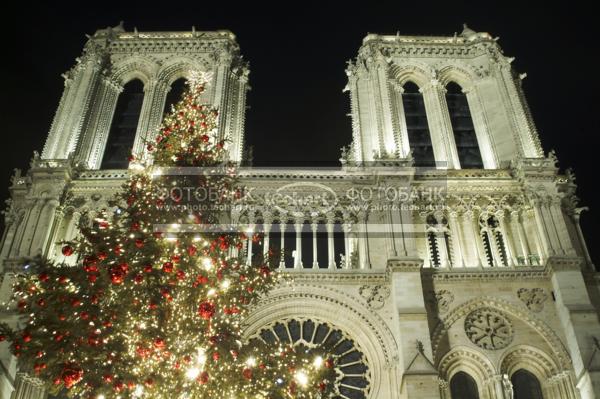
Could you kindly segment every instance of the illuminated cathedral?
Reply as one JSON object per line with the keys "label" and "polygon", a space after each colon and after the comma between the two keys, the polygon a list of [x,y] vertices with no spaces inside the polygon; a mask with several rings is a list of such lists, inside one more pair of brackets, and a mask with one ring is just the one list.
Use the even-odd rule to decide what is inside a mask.
{"label": "illuminated cathedral", "polygon": [[[153,139],[164,113],[180,97],[186,78],[194,71],[210,72],[211,78],[203,97],[220,110],[218,136],[227,140],[229,160],[239,164],[239,178],[253,195],[229,215],[232,221],[262,238],[257,243],[249,239],[240,255],[250,263],[273,247],[280,251],[279,269],[293,277],[293,284],[278,287],[260,302],[245,325],[246,337],[259,336],[311,347],[327,343],[337,351],[335,399],[509,399],[600,398],[600,325],[598,314],[600,284],[579,224],[580,213],[573,174],[560,174],[555,154],[545,154],[521,87],[521,79],[493,36],[466,28],[459,35],[445,36],[367,35],[346,70],[353,140],[343,149],[339,169],[252,168],[244,157],[244,124],[250,71],[233,34],[229,31],[129,32],[120,26],[99,30],[90,37],[73,67],[64,74],[65,86],[42,152],[34,155],[28,172],[13,175],[0,248],[0,302],[9,303],[15,273],[19,273],[23,258],[40,254],[60,262],[73,262],[62,255],[59,242],[75,238],[79,219],[90,211],[104,209],[131,172],[130,153],[152,162],[144,143]],[[40,380],[19,371],[19,364],[4,342],[0,343],[0,398],[42,399],[48,396]],[[0,320],[13,324],[20,322],[11,309],[0,312]]]}

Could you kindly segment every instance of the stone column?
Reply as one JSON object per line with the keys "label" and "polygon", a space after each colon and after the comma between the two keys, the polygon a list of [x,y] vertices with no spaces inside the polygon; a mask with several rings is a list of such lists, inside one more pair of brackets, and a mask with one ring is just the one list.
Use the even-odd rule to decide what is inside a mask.
{"label": "stone column", "polygon": [[110,130],[119,94],[123,91],[123,87],[116,81],[112,78],[107,76],[101,76],[101,84],[97,92],[88,122],[82,134],[81,142],[78,144],[76,152],[76,159],[82,162],[87,167],[91,169],[99,169]]}
{"label": "stone column", "polygon": [[269,253],[270,239],[269,234],[270,234],[272,223],[271,225],[271,220],[263,215],[264,219],[263,220],[263,229],[264,233],[263,246],[263,255],[266,260],[267,258]]}
{"label": "stone column", "polygon": [[534,242],[539,259],[541,264],[542,264],[547,257],[543,243],[542,236],[543,232],[541,231],[537,222],[534,209],[529,209],[531,210],[526,211],[525,216],[526,216],[523,220],[524,223],[526,219],[531,227],[531,229],[534,233]]}
{"label": "stone column", "polygon": [[351,267],[351,261],[350,238],[349,236],[352,229],[351,223],[347,221],[348,219],[347,215],[344,215],[343,232],[344,230],[344,256],[345,264],[339,266],[343,267],[341,268],[350,269]]}
{"label": "stone column", "polygon": [[471,242],[469,254],[470,253],[472,257],[470,262],[473,261],[475,266],[480,266],[487,265],[487,259],[479,231],[479,226],[477,214],[472,210],[468,210],[462,214],[465,229],[466,241],[464,242]]}
{"label": "stone column", "polygon": [[538,233],[538,237],[542,246],[544,252],[540,253],[540,257],[541,257],[548,258],[546,257],[556,254],[550,243],[549,239],[549,235],[544,219],[541,206],[541,201],[537,199],[532,199],[533,204],[532,205],[534,220],[536,224]]}
{"label": "stone column", "polygon": [[409,156],[410,150],[410,145],[408,136],[408,132],[406,122],[406,117],[402,97],[404,90],[402,87],[393,87],[394,91],[395,106],[396,110],[397,121],[399,128],[398,136],[400,144],[399,149],[399,155],[401,158],[405,158]]}
{"label": "stone column", "polygon": [[461,230],[457,211],[449,211],[449,226],[451,233],[451,238],[453,245],[453,249],[454,267],[464,267],[465,263],[463,257],[465,252],[463,248],[463,244],[461,234]]}
{"label": "stone column", "polygon": [[501,233],[503,237],[505,246],[506,256],[507,257],[506,261],[508,266],[513,266],[518,264],[516,257],[516,252],[513,245],[512,236],[509,229],[505,219],[505,210],[501,210],[495,213],[499,221]]}
{"label": "stone column", "polygon": [[15,382],[15,390],[12,394],[11,399],[45,399],[47,395],[43,382],[24,373],[18,373]]}
{"label": "stone column", "polygon": [[327,222],[326,226],[327,226],[328,250],[328,269],[336,269],[335,257],[334,240],[334,235],[333,237],[334,229],[334,220],[332,215],[328,215]]}
{"label": "stone column", "polygon": [[133,144],[132,153],[138,158],[146,158],[145,141],[154,137],[158,124],[154,125],[157,121],[153,121],[152,115],[158,111],[162,114],[162,108],[159,103],[158,98],[162,99],[162,105],[164,105],[164,96],[166,95],[165,84],[153,78],[146,82],[144,89],[144,97],[137,126],[135,140]]}
{"label": "stone column", "polygon": [[253,236],[255,228],[255,226],[251,220],[248,230],[246,233],[248,235],[247,242],[247,258],[246,263],[249,267],[252,263],[253,243]]}
{"label": "stone column", "polygon": [[369,250],[368,237],[368,227],[367,223],[368,219],[368,215],[365,211],[358,213],[359,224],[358,222],[359,229],[358,234],[359,256],[359,269],[368,269],[371,267],[370,262]]}
{"label": "stone column", "polygon": [[528,258],[529,252],[528,244],[524,230],[520,218],[520,212],[517,210],[511,210],[510,215],[511,213],[510,225],[512,232],[514,238],[515,236],[515,256],[517,257],[517,261],[515,265],[519,265],[518,258],[521,257],[523,258],[523,264],[526,265],[530,263]]}
{"label": "stone column", "polygon": [[477,141],[482,158],[483,164],[485,169],[494,169],[498,168],[498,162],[494,148],[493,139],[489,131],[487,117],[485,108],[480,98],[478,85],[479,81],[474,83],[474,85],[469,88],[463,88],[463,91],[466,95],[469,108],[475,130]]}
{"label": "stone column", "polygon": [[317,269],[319,268],[318,259],[317,260],[318,255],[317,244],[317,233],[319,224],[313,219],[312,224],[311,222],[312,234],[312,244],[313,262],[312,267],[313,269]]}
{"label": "stone column", "polygon": [[285,240],[284,238],[286,226],[286,222],[284,218],[283,217],[280,221],[280,252],[280,263],[279,268],[281,269],[285,269],[286,265],[285,264]]}
{"label": "stone column", "polygon": [[[456,147],[450,118],[445,97],[445,90],[437,80],[432,80],[429,84],[420,89],[423,95],[433,147],[435,158],[437,163],[442,163],[442,166],[438,165],[438,168],[449,168],[447,169],[460,168],[460,164]],[[444,167],[443,162],[448,166]]]}
{"label": "stone column", "polygon": [[304,222],[303,218],[297,218],[295,222],[296,244],[296,255],[294,259],[294,269],[303,269],[302,256],[302,232],[303,222]]}

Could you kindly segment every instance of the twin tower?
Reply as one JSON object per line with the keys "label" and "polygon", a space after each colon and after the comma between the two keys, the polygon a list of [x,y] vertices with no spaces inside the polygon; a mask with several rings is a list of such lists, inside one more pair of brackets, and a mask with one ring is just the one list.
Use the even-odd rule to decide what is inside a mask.
{"label": "twin tower", "polygon": [[[495,40],[486,33],[478,33],[466,28],[461,35],[452,37],[420,37],[367,35],[357,57],[347,69],[353,127],[353,142],[345,157],[348,162],[360,163],[383,159],[412,160],[414,165],[454,169],[497,169],[506,166],[517,157],[532,158],[543,157],[541,145],[522,94],[520,80],[511,69],[511,59],[504,56]],[[249,70],[233,34],[228,31],[206,32],[127,32],[120,26],[98,31],[90,37],[75,66],[65,74],[65,89],[41,156],[42,159],[65,159],[72,157],[88,169],[126,169],[128,154],[143,154],[145,140],[152,139],[164,113],[180,94],[184,79],[193,70],[211,72],[213,78],[205,97],[220,110],[219,136],[229,139],[229,152],[231,161],[240,162],[243,155],[245,104]]]}

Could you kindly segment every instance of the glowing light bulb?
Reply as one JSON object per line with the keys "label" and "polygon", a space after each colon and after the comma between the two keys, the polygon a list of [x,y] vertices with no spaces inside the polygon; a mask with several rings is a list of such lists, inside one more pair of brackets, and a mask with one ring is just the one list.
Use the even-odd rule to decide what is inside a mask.
{"label": "glowing light bulb", "polygon": [[200,348],[198,349],[197,358],[197,362],[199,365],[203,365],[206,363],[207,359],[206,353],[204,349]]}
{"label": "glowing light bulb", "polygon": [[250,367],[255,367],[256,365],[256,359],[253,357],[249,357],[246,361],[246,365]]}
{"label": "glowing light bulb", "polygon": [[191,367],[186,371],[186,375],[185,373],[187,379],[192,380],[196,379],[199,375],[200,373],[200,369],[196,367]]}
{"label": "glowing light bulb", "polygon": [[213,263],[211,259],[206,257],[202,259],[202,264],[204,268],[204,269],[208,271],[212,269],[213,265]]}
{"label": "glowing light bulb", "polygon": [[231,284],[229,280],[224,280],[221,284],[221,286],[223,290],[227,290],[230,286],[230,284]]}
{"label": "glowing light bulb", "polygon": [[296,372],[294,377],[298,384],[303,387],[306,387],[308,383],[308,376],[303,371],[299,371],[297,372]]}
{"label": "glowing light bulb", "polygon": [[314,360],[314,362],[313,363],[316,368],[320,368],[322,366],[323,362],[323,358],[321,356],[317,356]]}

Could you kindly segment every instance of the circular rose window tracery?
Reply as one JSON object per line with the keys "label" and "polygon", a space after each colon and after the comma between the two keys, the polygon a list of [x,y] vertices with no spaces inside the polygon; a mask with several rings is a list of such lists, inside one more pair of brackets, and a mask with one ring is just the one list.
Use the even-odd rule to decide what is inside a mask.
{"label": "circular rose window tracery", "polygon": [[274,323],[261,329],[255,336],[268,344],[274,344],[281,343],[304,349],[309,356],[326,356],[332,359],[336,376],[333,393],[330,397],[334,399],[366,399],[369,391],[370,372],[363,353],[355,342],[341,330],[322,322],[316,322],[312,320],[291,319]]}
{"label": "circular rose window tracery", "polygon": [[465,332],[468,338],[475,344],[484,349],[492,350],[496,350],[504,348],[509,345],[513,337],[513,330],[511,322],[501,313],[492,309],[483,308],[472,312],[465,318]]}

